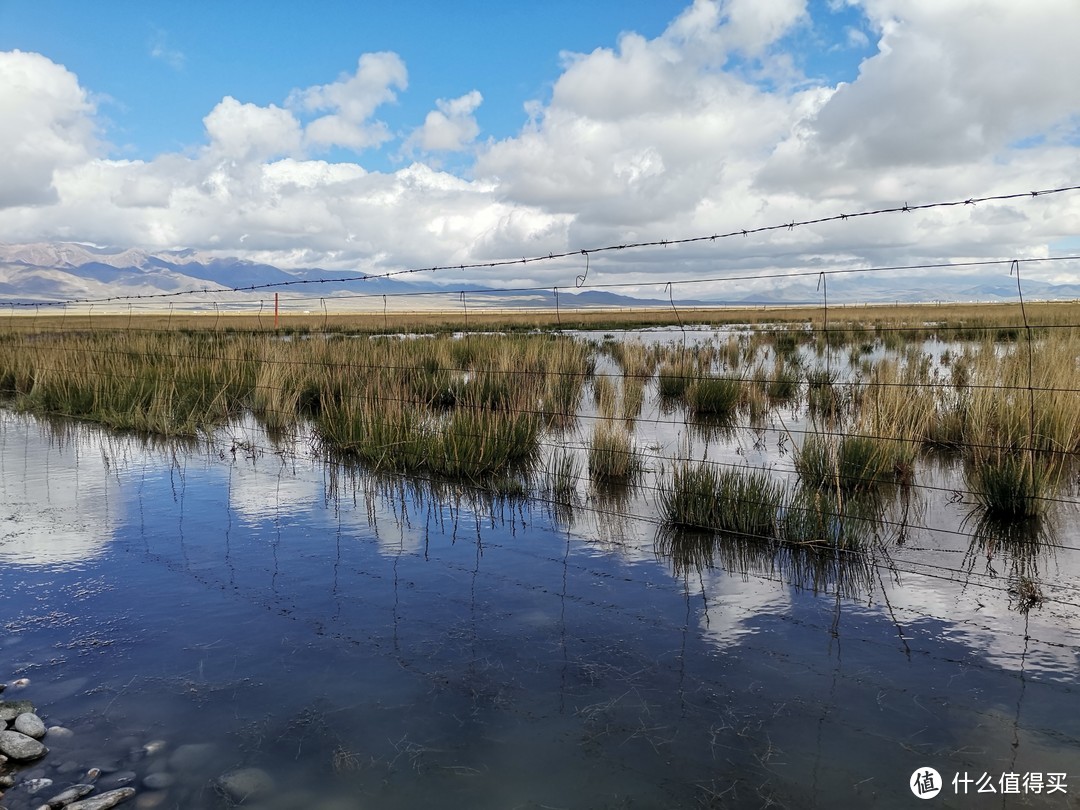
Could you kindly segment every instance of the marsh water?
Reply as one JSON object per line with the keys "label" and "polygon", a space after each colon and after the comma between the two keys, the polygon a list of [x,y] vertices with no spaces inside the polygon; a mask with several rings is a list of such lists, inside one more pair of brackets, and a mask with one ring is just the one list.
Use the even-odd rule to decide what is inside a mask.
{"label": "marsh water", "polygon": [[[31,699],[47,722],[76,732],[31,769],[61,786],[63,764],[175,776],[159,806],[210,809],[232,804],[214,781],[230,769],[256,766],[271,775],[275,786],[242,806],[266,808],[396,808],[909,807],[914,773],[935,768],[944,783],[941,806],[1075,806],[1080,792],[1080,576],[1076,515],[1064,507],[1048,529],[1018,545],[972,531],[951,464],[920,461],[921,502],[894,507],[891,533],[859,558],[763,553],[750,544],[718,544],[705,565],[687,565],[659,537],[654,493],[581,490],[581,511],[411,478],[376,478],[323,457],[307,435],[270,439],[252,420],[240,420],[197,444],[156,443],[87,426],[0,412],[0,681],[30,680],[2,697]],[[708,450],[760,462],[783,453],[776,436],[764,443],[736,435]],[[646,439],[657,453],[680,440],[675,416],[667,429],[655,419]],[[1025,605],[1015,575],[1018,569],[1041,589],[1042,603]],[[40,804],[15,788],[0,801],[12,808]],[[179,764],[176,751],[213,752]]]}

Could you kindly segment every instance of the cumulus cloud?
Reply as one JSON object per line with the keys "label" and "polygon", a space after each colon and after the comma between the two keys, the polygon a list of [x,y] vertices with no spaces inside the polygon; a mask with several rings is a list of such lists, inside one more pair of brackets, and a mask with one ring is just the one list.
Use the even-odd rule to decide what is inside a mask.
{"label": "cumulus cloud", "polygon": [[59,201],[53,176],[55,169],[82,164],[92,158],[99,150],[93,118],[95,107],[73,73],[42,55],[17,51],[0,53],[0,119],[4,122],[0,132],[0,208],[49,204]]}
{"label": "cumulus cloud", "polygon": [[[376,271],[548,253],[606,244],[707,234],[875,207],[1059,185],[1080,176],[1080,96],[1071,82],[1080,65],[1072,34],[1080,30],[1080,5],[1064,0],[1021,7],[1010,0],[848,0],[862,13],[857,26],[876,46],[850,82],[831,85],[800,76],[779,85],[761,76],[795,70],[787,36],[809,25],[804,1],[694,0],[657,38],[626,31],[613,46],[564,56],[548,99],[527,101],[528,123],[508,137],[479,143],[476,117],[484,87],[442,100],[401,140],[377,116],[409,86],[405,63],[394,53],[365,54],[337,81],[293,91],[281,105],[258,106],[228,95],[204,116],[205,143],[145,161],[110,160],[95,137],[93,102],[72,73],[42,56],[17,52],[0,55],[0,147],[16,158],[0,163],[0,238],[16,242],[58,238],[147,247],[195,247],[276,262]],[[609,255],[593,264],[592,278],[651,284],[703,273],[903,263],[908,261],[1036,255],[1080,229],[1080,203],[1061,197],[1051,208],[1024,202],[800,229],[759,238]],[[324,150],[380,148],[413,156],[413,162],[394,172],[370,171],[359,161],[329,163]],[[530,265],[513,280],[546,285],[572,281],[580,266]],[[457,152],[476,156],[458,173],[438,169],[432,156]],[[830,33],[841,48],[859,40],[838,24]],[[492,280],[456,275],[455,283]]]}
{"label": "cumulus cloud", "polygon": [[429,152],[455,152],[464,150],[475,140],[479,133],[479,127],[473,114],[483,101],[480,91],[474,90],[463,96],[449,100],[439,99],[436,103],[437,109],[429,112],[423,125],[410,136],[405,145],[406,151],[419,150]]}
{"label": "cumulus cloud", "polygon": [[1039,7],[1039,14],[1011,2],[971,0],[942,4],[929,0],[868,0],[865,7],[871,25],[880,32],[877,53],[862,63],[857,81],[842,86],[806,121],[799,148],[789,155],[774,177],[780,183],[814,165],[845,172],[962,165],[989,160],[1019,139],[1062,128],[1075,132],[1080,101],[1073,78],[1080,69],[1080,51],[1070,45],[1080,30],[1080,6],[1065,0],[1053,0]]}
{"label": "cumulus cloud", "polygon": [[621,223],[636,230],[649,223],[668,226],[691,215],[710,194],[731,187],[748,162],[759,163],[770,144],[786,134],[801,97],[767,92],[735,74],[717,70],[732,49],[759,49],[798,21],[800,4],[793,4],[788,14],[732,29],[731,17],[754,19],[745,5],[698,1],[677,18],[659,38],[650,41],[636,34],[623,34],[616,49],[601,48],[584,55],[566,55],[564,72],[554,85],[551,102],[519,136],[496,143],[477,159],[476,173],[497,179],[517,199],[553,210],[577,213],[580,225]]}
{"label": "cumulus cloud", "polygon": [[383,104],[395,101],[397,96],[395,90],[406,90],[408,79],[405,64],[397,54],[389,52],[363,54],[360,58],[355,73],[343,75],[335,82],[294,91],[289,98],[289,106],[309,113],[326,112],[327,114],[313,120],[305,127],[305,142],[317,148],[340,146],[357,151],[380,145],[390,140],[392,136],[383,122],[370,120],[376,109]]}
{"label": "cumulus cloud", "polygon": [[203,120],[210,141],[209,150],[227,158],[242,161],[261,160],[282,155],[297,153],[301,149],[302,132],[300,124],[290,111],[272,105],[261,107],[248,103],[242,103],[227,95]]}

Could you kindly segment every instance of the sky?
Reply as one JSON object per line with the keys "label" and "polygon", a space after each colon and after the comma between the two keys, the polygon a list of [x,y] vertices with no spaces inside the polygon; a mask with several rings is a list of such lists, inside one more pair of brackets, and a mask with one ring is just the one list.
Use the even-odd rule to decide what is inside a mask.
{"label": "sky", "polygon": [[[119,248],[192,249],[276,264],[371,273],[539,255],[651,240],[673,240],[908,203],[916,204],[1080,184],[1080,4],[1073,0],[692,0],[546,0],[542,3],[346,2],[295,3],[0,0],[0,242],[74,241]],[[695,245],[597,254],[591,261],[592,280],[616,280],[654,295],[659,282],[750,273],[1080,254],[1080,192],[1044,198],[862,219]],[[572,259],[431,278],[436,284],[573,284],[583,262]],[[1046,280],[1076,282],[1076,264],[1050,263],[1035,270]]]}

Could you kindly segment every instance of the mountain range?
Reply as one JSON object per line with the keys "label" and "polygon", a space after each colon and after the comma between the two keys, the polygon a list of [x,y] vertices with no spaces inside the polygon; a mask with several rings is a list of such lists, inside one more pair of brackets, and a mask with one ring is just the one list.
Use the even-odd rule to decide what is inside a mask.
{"label": "mountain range", "polygon": [[[223,258],[191,249],[151,252],[139,249],[110,249],[75,243],[38,243],[30,244],[0,244],[0,305],[95,299],[119,299],[117,306],[135,298],[176,296],[186,291],[213,292],[267,285],[266,296],[277,290],[332,299],[347,295],[382,296],[433,294],[428,304],[422,295],[415,300],[418,308],[442,306],[457,292],[429,282],[375,277],[356,281],[361,274],[317,268],[287,269],[238,258]],[[948,301],[1017,301],[1016,280],[998,272],[995,276],[917,277],[899,278],[857,274],[830,276],[827,289],[829,301],[837,304]],[[674,302],[679,306],[822,304],[823,296],[815,281],[773,281],[770,286],[703,294],[693,300],[681,296]],[[573,292],[560,288],[559,304],[565,308],[671,306],[668,298],[643,298],[596,289]],[[477,286],[467,291],[477,306],[487,303],[501,307],[553,307],[556,299],[551,291],[510,292]],[[1080,283],[1054,284],[1026,279],[1023,284],[1025,298],[1033,300],[1080,300]],[[194,295],[194,305],[205,306],[208,300],[230,300],[219,295],[214,299]]]}

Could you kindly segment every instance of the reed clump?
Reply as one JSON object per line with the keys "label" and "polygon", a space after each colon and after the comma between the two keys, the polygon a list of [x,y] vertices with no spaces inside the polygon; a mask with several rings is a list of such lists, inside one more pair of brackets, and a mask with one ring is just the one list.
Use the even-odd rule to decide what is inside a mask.
{"label": "reed clump", "polygon": [[720,375],[710,375],[694,380],[685,390],[685,398],[689,409],[694,415],[716,417],[730,417],[735,414],[743,397],[742,392],[742,381],[735,377]]}
{"label": "reed clump", "polygon": [[587,445],[587,465],[590,478],[595,482],[602,484],[629,484],[635,482],[644,470],[643,460],[634,445],[632,434],[619,424],[603,422],[595,426]]}
{"label": "reed clump", "polygon": [[658,392],[661,399],[682,399],[697,374],[696,366],[691,360],[684,358],[677,358],[665,362],[660,366],[658,374]]}
{"label": "reed clump", "polygon": [[598,373],[593,379],[593,399],[600,415],[606,419],[615,419],[619,412],[619,384],[613,376]]}
{"label": "reed clump", "polygon": [[471,480],[527,465],[534,457],[544,423],[574,419],[589,365],[588,348],[571,340],[542,335],[404,338],[279,337],[211,332],[118,333],[66,334],[6,338],[11,351],[0,357],[0,382],[10,405],[18,410],[86,419],[114,428],[171,436],[205,433],[249,410],[272,431],[280,431],[310,418],[325,447],[347,453],[378,469],[414,470]]}
{"label": "reed clump", "polygon": [[254,348],[246,341],[226,353],[216,336],[202,334],[183,341],[159,335],[123,334],[51,336],[17,347],[13,365],[21,371],[12,404],[17,410],[89,420],[117,429],[176,436],[192,436],[201,430],[223,422],[246,408],[255,384]]}
{"label": "reed clump", "polygon": [[1059,460],[1034,454],[994,450],[978,453],[965,464],[965,476],[968,488],[986,517],[1001,520],[1022,520],[1041,517],[1047,513],[1050,500],[1057,488],[1060,479],[1061,465]]}
{"label": "reed clump", "polygon": [[661,485],[659,500],[663,524],[670,529],[690,529],[724,533],[746,538],[769,540],[776,537],[778,513],[784,498],[784,486],[763,470],[725,469],[706,463],[676,465],[671,479]]}
{"label": "reed clump", "polygon": [[809,488],[821,490],[831,489],[849,493],[866,492],[896,482],[904,471],[905,456],[898,452],[896,444],[886,439],[855,434],[839,436],[826,436],[811,434],[805,440],[795,457],[795,467],[803,484]]}

